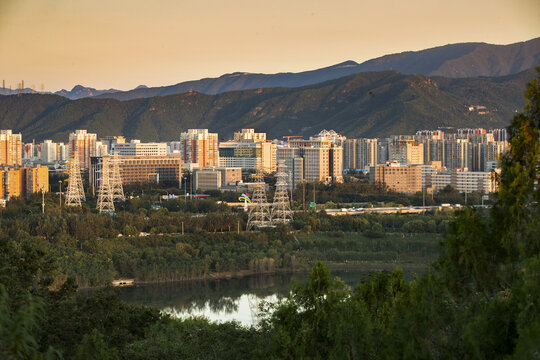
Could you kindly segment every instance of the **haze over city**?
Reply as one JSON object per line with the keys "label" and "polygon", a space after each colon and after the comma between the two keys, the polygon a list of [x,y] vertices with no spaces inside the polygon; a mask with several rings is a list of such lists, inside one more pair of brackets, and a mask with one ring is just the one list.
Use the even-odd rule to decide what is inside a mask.
{"label": "haze over city", "polygon": [[131,89],[138,85],[159,86],[239,71],[263,73],[294,72],[324,67],[350,59],[359,62],[387,54],[462,42],[483,42],[503,44],[529,40],[540,35],[540,2],[531,0],[509,1],[456,1],[452,2],[410,1],[359,2],[355,1],[279,1],[267,2],[233,1],[202,1],[194,2],[161,0],[157,2],[140,1],[68,1],[2,0],[0,8],[0,77],[6,80],[6,86],[16,87],[18,82],[25,80],[26,85],[51,91],[70,89],[77,84],[99,88]]}

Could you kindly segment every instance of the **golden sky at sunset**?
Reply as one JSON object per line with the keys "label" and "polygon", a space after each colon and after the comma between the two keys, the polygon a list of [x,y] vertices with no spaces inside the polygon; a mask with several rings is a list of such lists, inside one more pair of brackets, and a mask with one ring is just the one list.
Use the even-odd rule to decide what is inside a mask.
{"label": "golden sky at sunset", "polygon": [[504,44],[527,40],[540,36],[540,1],[536,0],[407,0],[368,1],[350,0],[319,1],[297,0],[275,0],[269,1],[249,0],[177,0],[0,0],[0,79],[15,88],[22,79],[28,87],[34,84],[38,90],[43,83],[46,90],[70,89],[77,84],[99,88],[129,89],[141,84],[152,86],[170,85],[183,81],[215,76],[236,71],[269,73],[315,69],[347,60],[360,62],[382,55],[409,50],[417,50],[451,43],[477,41]]}

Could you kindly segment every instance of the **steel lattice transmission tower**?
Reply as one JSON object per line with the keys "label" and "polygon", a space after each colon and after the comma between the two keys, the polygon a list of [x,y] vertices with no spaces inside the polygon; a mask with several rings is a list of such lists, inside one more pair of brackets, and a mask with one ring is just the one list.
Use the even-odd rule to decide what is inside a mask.
{"label": "steel lattice transmission tower", "polygon": [[123,189],[122,179],[120,173],[120,160],[117,154],[115,154],[109,158],[109,162],[111,163],[109,167],[110,170],[109,175],[109,179],[113,200],[119,200],[123,201],[125,199]]}
{"label": "steel lattice transmission tower", "polygon": [[79,206],[80,208],[82,202],[86,200],[83,186],[82,181],[79,159],[78,155],[78,151],[79,150],[75,149],[71,156],[71,160],[69,166],[69,170],[68,187],[66,193],[65,206]]}
{"label": "steel lattice transmission tower", "polygon": [[287,186],[287,180],[288,175],[285,170],[286,166],[284,160],[280,160],[278,164],[278,170],[276,174],[276,188],[273,201],[271,212],[271,220],[273,224],[284,223],[289,223],[292,219],[293,212],[291,211]]}
{"label": "steel lattice transmission tower", "polygon": [[115,209],[113,199],[113,194],[109,176],[110,170],[110,163],[103,158],[101,160],[101,172],[100,183],[98,191],[97,209],[98,209],[100,213],[109,213],[114,212]]}
{"label": "steel lattice transmission tower", "polygon": [[252,205],[248,217],[247,230],[255,229],[268,226],[271,224],[270,219],[270,207],[267,201],[266,192],[266,185],[264,181],[264,177],[262,167],[258,165],[257,169],[257,173],[252,176],[255,180],[255,185],[252,198]]}

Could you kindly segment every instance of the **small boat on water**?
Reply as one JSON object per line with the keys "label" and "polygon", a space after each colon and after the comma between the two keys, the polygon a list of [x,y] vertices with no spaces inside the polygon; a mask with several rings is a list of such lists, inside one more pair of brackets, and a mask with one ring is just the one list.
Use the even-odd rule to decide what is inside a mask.
{"label": "small boat on water", "polygon": [[118,287],[129,286],[133,286],[134,284],[134,279],[117,279],[112,281],[112,286]]}

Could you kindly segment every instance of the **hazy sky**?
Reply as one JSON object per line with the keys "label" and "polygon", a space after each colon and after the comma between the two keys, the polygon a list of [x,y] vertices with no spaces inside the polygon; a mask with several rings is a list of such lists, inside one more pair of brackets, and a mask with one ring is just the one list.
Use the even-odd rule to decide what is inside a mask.
{"label": "hazy sky", "polygon": [[382,55],[409,50],[418,50],[450,43],[479,41],[500,44],[523,41],[540,36],[540,0],[375,0],[371,1],[349,0],[318,1],[298,0],[46,0],[0,0],[0,78],[15,89],[19,81],[24,80],[27,87],[34,85],[38,91],[43,83],[46,90],[70,89],[77,84],[99,88],[129,89],[141,84],[152,86],[169,85],[183,81],[215,76],[236,71],[269,73],[315,69],[347,60],[363,61]]}

